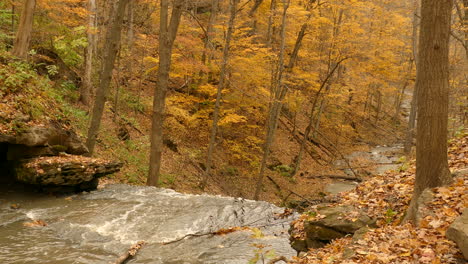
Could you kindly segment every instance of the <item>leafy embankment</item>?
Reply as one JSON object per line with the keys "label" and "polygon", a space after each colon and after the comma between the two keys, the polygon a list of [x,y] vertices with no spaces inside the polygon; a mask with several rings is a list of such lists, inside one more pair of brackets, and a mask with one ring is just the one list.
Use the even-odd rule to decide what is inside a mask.
{"label": "leafy embankment", "polygon": [[[417,227],[410,224],[403,224],[402,220],[411,199],[415,173],[414,160],[405,172],[389,172],[381,176],[377,176],[361,184],[354,190],[340,195],[340,201],[332,206],[341,204],[352,205],[363,210],[371,217],[377,219],[378,228],[370,229],[361,240],[354,240],[350,237],[335,240],[323,248],[311,250],[301,258],[296,258],[290,263],[434,263],[456,263],[463,258],[456,244],[444,237],[449,226],[462,212],[464,208],[468,207],[468,174],[466,170],[468,163],[468,135],[465,131],[464,136],[451,142],[449,150],[449,164],[452,172],[457,175],[451,185],[434,189],[434,199],[428,204],[429,210],[436,213],[425,216]],[[305,220],[322,216],[310,212],[303,215],[293,223],[295,229],[301,230]]]}
{"label": "leafy embankment", "polygon": [[70,110],[64,98],[67,92],[70,88],[70,84],[63,82],[57,87],[53,87],[54,83],[47,77],[38,76],[32,65],[11,57],[8,53],[0,50],[0,134],[9,135],[14,135],[25,130],[33,126],[45,126],[53,123],[67,130],[71,129],[71,123],[68,118]]}

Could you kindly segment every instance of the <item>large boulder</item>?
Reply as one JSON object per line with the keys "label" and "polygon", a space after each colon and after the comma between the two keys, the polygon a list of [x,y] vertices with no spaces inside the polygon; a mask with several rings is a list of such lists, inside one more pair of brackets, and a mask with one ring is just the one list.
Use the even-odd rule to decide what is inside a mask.
{"label": "large boulder", "polygon": [[376,226],[376,221],[360,210],[352,206],[346,205],[331,207],[323,206],[316,209],[311,220],[305,220],[303,224],[303,228],[300,232],[305,233],[305,235],[298,235],[297,231],[293,230],[290,230],[291,238],[290,238],[292,247],[299,252],[304,252],[308,250],[308,248],[317,248],[322,247],[326,244],[335,239],[354,234],[357,230],[364,230],[363,228]]}
{"label": "large boulder", "polygon": [[65,152],[70,154],[79,155],[85,154],[89,151],[84,144],[76,134],[71,130],[67,130],[56,124],[52,124],[49,126],[38,126],[32,127],[21,132],[16,133],[16,135],[8,135],[0,134],[0,143],[9,143],[8,154],[8,160],[14,160],[38,156],[59,154],[57,152]]}
{"label": "large boulder", "polygon": [[446,233],[446,237],[449,239],[454,241],[458,246],[462,252],[464,256],[465,260],[468,260],[468,208],[466,208],[463,212],[461,216],[459,217],[451,224]]}
{"label": "large boulder", "polygon": [[81,156],[67,155],[60,155],[62,156],[46,157],[42,157],[24,160],[21,161],[15,166],[16,178],[19,181],[30,184],[37,185],[70,186],[78,186],[81,184],[95,182],[96,179],[105,175],[117,172],[122,167],[122,163],[109,161],[101,159],[90,158]]}

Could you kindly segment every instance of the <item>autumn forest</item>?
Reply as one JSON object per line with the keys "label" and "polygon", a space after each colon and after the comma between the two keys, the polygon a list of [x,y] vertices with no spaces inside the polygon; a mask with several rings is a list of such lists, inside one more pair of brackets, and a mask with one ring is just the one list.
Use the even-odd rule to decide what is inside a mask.
{"label": "autumn forest", "polygon": [[[461,0],[138,0],[0,0],[0,122],[0,153],[4,144],[9,161],[11,148],[1,135],[20,135],[25,128],[41,122],[55,120],[78,135],[87,149],[82,159],[97,158],[121,162],[115,174],[100,178],[99,187],[112,183],[155,186],[193,194],[207,193],[266,201],[291,208],[338,201],[330,196],[329,186],[339,183],[357,185],[370,193],[384,185],[376,186],[379,168],[390,164],[392,185],[406,185],[405,172],[417,179],[398,204],[380,204],[382,220],[378,226],[418,221],[419,196],[427,189],[455,184],[451,191],[459,192],[467,182],[466,167],[467,153],[468,89],[468,1]],[[297,258],[294,263],[343,263],[339,262],[320,262],[315,256],[329,256],[331,251],[321,251],[312,257]],[[352,263],[411,263],[394,260],[378,262],[358,254]],[[359,196],[341,196],[341,203],[373,204]],[[442,262],[417,262],[422,263],[448,263],[448,253],[438,248]],[[451,172],[466,169],[459,180],[452,180]],[[312,221],[315,216],[310,214],[295,221]],[[18,110],[28,117],[26,122],[17,117]],[[403,195],[392,193],[390,186],[385,197]],[[418,251],[407,258],[426,254]],[[382,147],[388,152],[375,154]]]}

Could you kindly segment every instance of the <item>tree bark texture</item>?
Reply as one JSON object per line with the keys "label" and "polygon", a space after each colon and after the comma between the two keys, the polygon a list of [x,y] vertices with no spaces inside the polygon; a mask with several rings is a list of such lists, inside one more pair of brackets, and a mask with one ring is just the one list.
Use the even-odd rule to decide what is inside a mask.
{"label": "tree bark texture", "polygon": [[12,51],[12,54],[16,56],[21,58],[26,59],[28,55],[31,36],[33,25],[33,20],[34,16],[33,16],[35,8],[36,2],[35,0],[26,0],[21,15],[18,28]]}
{"label": "tree bark texture", "polygon": [[223,56],[220,73],[219,84],[218,84],[216,100],[213,115],[213,122],[211,130],[210,139],[208,149],[205,172],[202,183],[202,189],[206,184],[209,176],[211,172],[213,151],[215,146],[216,136],[218,128],[219,115],[221,102],[222,92],[225,86],[230,46],[232,35],[234,28],[234,21],[236,16],[238,0],[230,0],[230,14],[226,36],[225,42],[223,50]]}
{"label": "tree bark texture", "polygon": [[447,142],[448,126],[449,67],[449,43],[451,20],[452,0],[422,0],[421,5],[421,20],[419,42],[419,60],[416,81],[417,99],[418,103],[417,120],[416,177],[413,195],[406,219],[414,222],[417,209],[417,200],[423,190],[440,186],[450,183],[451,179],[450,172],[448,168]]}
{"label": "tree bark texture", "polygon": [[162,152],[163,148],[163,126],[165,111],[166,96],[168,87],[173,44],[176,37],[180,22],[182,13],[182,1],[175,1],[172,8],[172,13],[169,21],[169,0],[161,0],[160,19],[159,53],[159,58],[158,79],[157,86],[154,92],[152,118],[152,126],[150,138],[151,139],[150,156],[149,173],[147,181],[147,185],[152,186],[157,186],[158,184],[160,173]]}
{"label": "tree bark texture", "polygon": [[106,40],[104,50],[105,54],[104,58],[103,67],[100,77],[100,82],[96,94],[90,127],[89,127],[87,140],[86,144],[89,150],[89,155],[92,155],[94,150],[99,130],[104,109],[107,95],[112,76],[112,72],[114,68],[114,64],[120,44],[121,31],[125,8],[130,0],[119,0],[116,9],[114,9],[112,22],[108,25],[110,26],[106,34]]}

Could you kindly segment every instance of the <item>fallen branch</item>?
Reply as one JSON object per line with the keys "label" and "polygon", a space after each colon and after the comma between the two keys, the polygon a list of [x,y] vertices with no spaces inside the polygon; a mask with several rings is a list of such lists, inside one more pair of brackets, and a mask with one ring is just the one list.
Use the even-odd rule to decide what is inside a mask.
{"label": "fallen branch", "polygon": [[362,179],[360,177],[343,175],[315,175],[311,176],[307,176],[304,178],[329,178],[340,179],[352,181],[362,182]]}
{"label": "fallen branch", "polygon": [[133,258],[142,247],[145,243],[144,241],[139,241],[139,242],[132,246],[128,251],[123,254],[115,261],[110,264],[123,264],[129,260],[129,259]]}
{"label": "fallen branch", "polygon": [[[302,199],[308,203],[312,205],[318,204],[326,202],[326,201],[322,199],[318,199],[312,200],[308,199],[301,195],[293,191],[288,189],[289,188],[284,188],[285,190],[289,192],[289,193],[286,197],[286,199],[292,194]],[[266,177],[275,185],[277,189],[281,189],[280,185],[272,178],[269,176]],[[287,200],[283,200],[283,203],[287,202],[285,201]]]}

